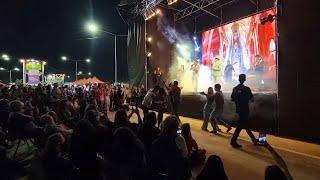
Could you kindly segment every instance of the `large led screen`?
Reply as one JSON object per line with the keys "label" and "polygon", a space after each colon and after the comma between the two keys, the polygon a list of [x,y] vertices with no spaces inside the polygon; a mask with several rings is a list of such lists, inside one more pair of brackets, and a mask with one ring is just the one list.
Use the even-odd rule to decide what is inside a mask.
{"label": "large led screen", "polygon": [[[220,83],[226,89],[230,90],[237,82],[239,74],[247,74],[247,85],[251,87],[254,91],[274,91],[277,89],[276,76],[277,73],[275,33],[276,24],[275,19],[275,10],[271,9],[255,15],[206,31],[202,33],[202,56],[200,63],[201,68],[205,67],[208,71],[204,77],[201,77],[201,72],[199,73],[197,89],[200,90],[207,88],[201,86],[212,86],[213,84]],[[209,73],[210,78],[208,78],[208,73]]]}

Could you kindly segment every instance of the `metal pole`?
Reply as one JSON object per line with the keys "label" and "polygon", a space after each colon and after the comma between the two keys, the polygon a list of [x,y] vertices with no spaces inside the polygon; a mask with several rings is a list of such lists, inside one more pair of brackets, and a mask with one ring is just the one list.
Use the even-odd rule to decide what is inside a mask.
{"label": "metal pole", "polygon": [[43,61],[42,62],[42,72],[41,79],[43,85],[44,83],[44,69],[45,65]]}
{"label": "metal pole", "polygon": [[147,29],[146,25],[147,21],[145,19],[144,28],[144,44],[145,48],[144,46],[145,52],[144,51],[145,61],[145,89],[148,90],[148,59],[147,54],[146,50],[147,52],[146,45],[146,39]]}
{"label": "metal pole", "polygon": [[116,84],[118,80],[117,79],[117,35],[114,35],[114,57],[115,71],[115,82]]}
{"label": "metal pole", "polygon": [[9,81],[11,85],[12,82],[12,70],[9,70]]}
{"label": "metal pole", "polygon": [[75,71],[76,69],[75,73],[77,74],[75,74],[76,80],[77,82],[78,70],[78,61],[75,61]]}
{"label": "metal pole", "polygon": [[25,62],[23,59],[23,85],[27,84],[26,83],[26,73],[25,66]]}

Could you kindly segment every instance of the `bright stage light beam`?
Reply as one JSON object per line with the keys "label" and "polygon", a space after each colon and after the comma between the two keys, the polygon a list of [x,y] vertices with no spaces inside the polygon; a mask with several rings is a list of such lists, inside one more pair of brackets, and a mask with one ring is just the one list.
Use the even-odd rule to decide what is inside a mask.
{"label": "bright stage light beam", "polygon": [[168,5],[171,5],[177,2],[179,0],[167,0]]}

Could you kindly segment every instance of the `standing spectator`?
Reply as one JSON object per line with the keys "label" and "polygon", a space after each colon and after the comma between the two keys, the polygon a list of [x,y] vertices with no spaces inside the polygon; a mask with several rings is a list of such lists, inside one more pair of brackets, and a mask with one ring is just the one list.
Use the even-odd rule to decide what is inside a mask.
{"label": "standing spectator", "polygon": [[163,114],[165,110],[167,107],[167,96],[166,92],[164,88],[160,88],[158,92],[154,98],[153,101],[152,105],[158,113],[158,127],[160,127],[160,125],[163,120]]}
{"label": "standing spectator", "polygon": [[174,81],[173,84],[173,86],[171,88],[171,95],[170,99],[172,107],[172,115],[174,115],[178,117],[179,120],[179,117],[178,110],[180,103],[181,88],[178,85],[178,81]]}
{"label": "standing spectator", "polygon": [[62,93],[57,83],[55,83],[53,84],[52,95],[54,100],[57,101],[61,99],[62,97]]}
{"label": "standing spectator", "polygon": [[143,111],[144,117],[147,114],[152,105],[153,101],[157,94],[160,88],[159,86],[155,86],[155,87],[149,90],[143,99],[142,103],[141,108]]}

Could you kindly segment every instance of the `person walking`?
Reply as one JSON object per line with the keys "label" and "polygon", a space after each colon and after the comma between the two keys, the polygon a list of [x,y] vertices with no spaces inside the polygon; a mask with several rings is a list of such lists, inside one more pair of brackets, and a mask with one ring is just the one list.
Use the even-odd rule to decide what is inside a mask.
{"label": "person walking", "polygon": [[215,89],[214,100],[216,105],[214,110],[211,112],[209,120],[213,127],[213,131],[210,132],[216,134],[217,134],[217,131],[221,132],[221,131],[218,126],[218,122],[219,123],[227,128],[227,131],[225,132],[229,132],[232,129],[231,126],[224,121],[222,120],[222,116],[224,108],[224,98],[223,94],[221,90],[221,85],[219,84],[215,84],[214,89]]}
{"label": "person walking", "polygon": [[208,127],[209,120],[210,114],[212,110],[214,99],[214,92],[212,87],[209,87],[207,93],[203,92],[199,93],[202,95],[206,96],[206,100],[207,99],[205,106],[204,104],[203,113],[203,123],[201,129],[204,131],[208,131],[207,127]]}
{"label": "person walking", "polygon": [[246,75],[244,74],[240,74],[239,76],[239,80],[240,84],[233,88],[233,91],[231,96],[231,100],[235,102],[236,107],[236,111],[239,116],[239,119],[238,124],[231,140],[231,146],[235,148],[241,148],[242,146],[237,143],[237,139],[242,129],[245,129],[247,133],[250,137],[254,145],[255,145],[259,142],[258,141],[248,127],[249,109],[249,101],[253,102],[254,98],[250,88],[244,85],[244,83],[246,80]]}

